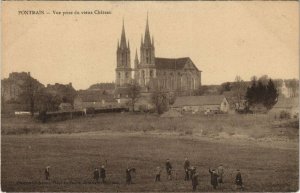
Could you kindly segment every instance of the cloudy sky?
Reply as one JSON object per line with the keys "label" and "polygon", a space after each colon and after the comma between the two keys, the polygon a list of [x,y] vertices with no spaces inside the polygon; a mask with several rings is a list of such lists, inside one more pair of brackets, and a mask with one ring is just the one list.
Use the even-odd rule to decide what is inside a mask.
{"label": "cloudy sky", "polygon": [[[71,82],[76,89],[84,89],[95,83],[104,82],[111,82],[115,80],[116,54],[117,41],[121,38],[122,18],[124,18],[126,34],[130,41],[132,62],[136,48],[139,50],[141,36],[145,30],[147,11],[149,16],[150,32],[154,37],[156,56],[173,58],[182,57],[190,57],[199,69],[203,71],[202,84],[218,84],[228,81],[233,81],[236,75],[240,75],[244,80],[249,80],[252,75],[260,76],[266,74],[273,78],[299,78],[299,29],[298,2],[265,1],[261,2],[255,1],[238,2],[234,1],[223,2],[106,2],[3,2],[2,14],[3,18],[2,49],[2,78],[14,71],[30,71],[32,75],[44,84],[57,82],[65,84]],[[54,15],[52,11],[76,11],[80,12],[97,10],[112,11],[111,15]],[[37,15],[18,15],[19,10],[42,10],[51,14]]]}

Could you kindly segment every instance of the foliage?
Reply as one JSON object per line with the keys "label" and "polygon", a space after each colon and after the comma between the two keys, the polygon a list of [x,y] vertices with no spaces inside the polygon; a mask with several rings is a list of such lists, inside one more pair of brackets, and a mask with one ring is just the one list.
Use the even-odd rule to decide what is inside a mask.
{"label": "foliage", "polygon": [[240,109],[240,106],[244,106],[243,104],[247,89],[247,84],[242,80],[240,76],[236,76],[235,80],[236,81],[232,83],[232,87],[231,89],[233,94],[232,94],[236,103],[238,106],[235,108]]}
{"label": "foliage", "polygon": [[250,107],[253,106],[260,104],[261,104],[269,110],[270,109],[276,104],[278,97],[278,92],[272,80],[270,78],[269,80],[266,86],[265,86],[261,80],[256,81],[256,79],[253,79],[250,87],[247,88],[246,97],[247,102]]}
{"label": "foliage", "polygon": [[137,102],[140,97],[141,87],[137,84],[139,83],[133,82],[134,83],[130,84],[128,88],[129,90],[128,89],[129,93],[128,91],[129,98],[131,98],[130,104],[132,105],[132,111],[134,111],[136,102]]}
{"label": "foliage", "polygon": [[290,119],[291,118],[291,114],[289,112],[285,111],[281,111],[279,115],[279,118],[282,119]]}
{"label": "foliage", "polygon": [[175,103],[177,97],[176,93],[173,93],[169,95],[169,104],[172,105]]}
{"label": "foliage", "polygon": [[169,100],[168,93],[158,90],[155,90],[157,91],[153,92],[152,97],[152,103],[155,105],[157,113],[160,114],[161,114],[168,110],[169,106]]}
{"label": "foliage", "polygon": [[30,113],[31,113],[31,116],[33,116],[36,109],[36,100],[37,100],[42,88],[41,84],[35,79],[31,78],[33,77],[28,76],[24,81],[23,85],[22,86],[22,91],[19,97],[21,101],[25,103],[26,104],[28,104]]}
{"label": "foliage", "polygon": [[95,90],[99,89],[97,90],[113,90],[115,88],[115,84],[113,83],[99,83],[91,85],[88,89],[91,90],[95,89]]}
{"label": "foliage", "polygon": [[226,91],[230,91],[231,89],[231,83],[230,82],[226,82],[221,84],[220,93],[221,94]]}

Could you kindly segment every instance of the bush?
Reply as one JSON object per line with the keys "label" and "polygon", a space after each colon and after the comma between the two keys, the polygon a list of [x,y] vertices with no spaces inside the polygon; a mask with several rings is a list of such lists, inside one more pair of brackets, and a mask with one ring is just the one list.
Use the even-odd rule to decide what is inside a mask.
{"label": "bush", "polygon": [[281,111],[279,117],[281,119],[290,119],[291,118],[291,114],[289,112],[285,111]]}

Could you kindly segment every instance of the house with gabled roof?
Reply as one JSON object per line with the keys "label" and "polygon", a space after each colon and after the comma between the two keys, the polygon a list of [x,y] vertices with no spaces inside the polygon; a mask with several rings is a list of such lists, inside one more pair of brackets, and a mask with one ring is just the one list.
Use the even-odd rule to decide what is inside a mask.
{"label": "house with gabled roof", "polygon": [[230,106],[225,96],[221,95],[205,95],[203,96],[187,96],[177,97],[174,104],[170,107],[172,108],[181,111],[204,112],[210,112],[223,113],[227,113],[231,111]]}

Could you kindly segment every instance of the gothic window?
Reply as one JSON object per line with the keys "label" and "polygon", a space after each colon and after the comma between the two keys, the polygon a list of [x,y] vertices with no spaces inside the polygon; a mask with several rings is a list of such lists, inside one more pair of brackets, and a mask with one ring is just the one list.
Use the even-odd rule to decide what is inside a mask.
{"label": "gothic window", "polygon": [[150,70],[150,76],[152,79],[153,75],[153,70]]}
{"label": "gothic window", "polygon": [[119,71],[118,76],[118,78],[121,78],[121,73]]}
{"label": "gothic window", "polygon": [[128,72],[126,72],[125,75],[126,78],[128,78]]}

